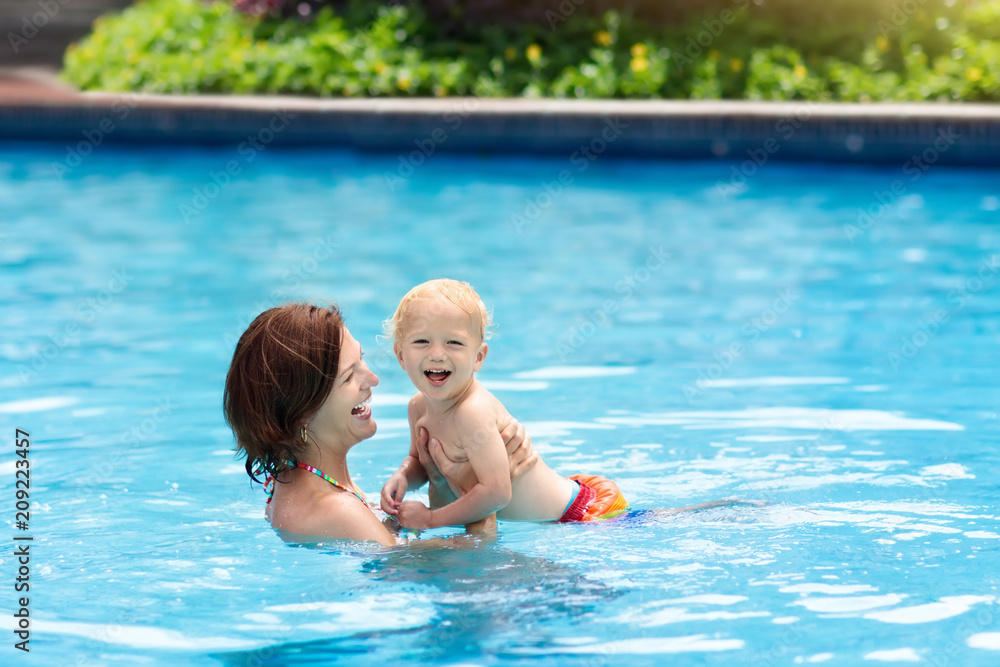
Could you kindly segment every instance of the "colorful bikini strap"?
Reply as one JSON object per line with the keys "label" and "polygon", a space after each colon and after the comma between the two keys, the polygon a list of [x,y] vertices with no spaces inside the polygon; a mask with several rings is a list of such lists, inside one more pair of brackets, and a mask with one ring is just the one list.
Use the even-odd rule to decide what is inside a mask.
{"label": "colorful bikini strap", "polygon": [[[341,484],[333,478],[314,467],[309,465],[285,460],[284,463],[292,467],[306,470],[316,475],[330,483],[335,487],[351,493],[360,500],[371,509],[371,503],[361,494],[356,491]],[[273,498],[275,480],[274,476],[269,476],[264,485],[264,490],[268,497],[267,503],[269,504]]]}

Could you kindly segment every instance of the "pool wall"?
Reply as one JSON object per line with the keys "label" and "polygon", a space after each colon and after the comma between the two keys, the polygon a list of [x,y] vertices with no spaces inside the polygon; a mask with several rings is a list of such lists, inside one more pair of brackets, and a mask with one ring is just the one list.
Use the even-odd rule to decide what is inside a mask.
{"label": "pool wall", "polygon": [[0,100],[0,139],[59,141],[83,151],[100,143],[238,144],[245,141],[284,146],[347,148],[402,153],[416,162],[437,152],[478,152],[532,154],[601,154],[632,157],[741,160],[759,165],[771,160],[902,163],[994,166],[1000,164],[1000,106],[980,104],[823,104],[804,102],[685,101],[586,101],[456,98],[440,99],[327,99],[255,96],[187,96],[87,93],[56,101]]}

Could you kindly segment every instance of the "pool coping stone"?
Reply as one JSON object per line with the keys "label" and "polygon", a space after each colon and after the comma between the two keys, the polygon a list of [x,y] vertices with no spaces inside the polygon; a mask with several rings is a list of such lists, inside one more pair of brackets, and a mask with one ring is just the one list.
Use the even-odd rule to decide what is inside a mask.
{"label": "pool coping stone", "polygon": [[723,159],[736,162],[742,172],[749,171],[770,160],[1000,166],[1000,105],[920,103],[843,103],[664,100],[587,100],[476,98],[388,98],[324,99],[294,96],[234,95],[169,95],[134,93],[78,92],[58,82],[52,74],[0,71],[0,139],[61,142],[69,152],[105,142],[237,146],[246,142],[286,147],[339,148],[398,153],[402,163],[419,162],[436,152],[563,155],[570,159],[593,159],[601,155],[675,159]]}

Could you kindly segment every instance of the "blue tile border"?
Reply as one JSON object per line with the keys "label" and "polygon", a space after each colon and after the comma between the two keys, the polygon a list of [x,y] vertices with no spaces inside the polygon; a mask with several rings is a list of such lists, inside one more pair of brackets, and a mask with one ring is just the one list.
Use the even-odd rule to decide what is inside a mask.
{"label": "blue tile border", "polygon": [[686,159],[718,158],[733,161],[793,160],[868,163],[901,163],[922,157],[940,164],[1000,166],[1000,106],[968,104],[838,104],[737,102],[500,100],[470,98],[329,100],[289,97],[169,96],[91,93],[66,103],[0,104],[0,139],[57,141],[72,146],[82,142],[232,145],[254,140],[278,146],[347,148],[418,155],[434,152],[476,152],[571,155],[577,151],[616,156]]}

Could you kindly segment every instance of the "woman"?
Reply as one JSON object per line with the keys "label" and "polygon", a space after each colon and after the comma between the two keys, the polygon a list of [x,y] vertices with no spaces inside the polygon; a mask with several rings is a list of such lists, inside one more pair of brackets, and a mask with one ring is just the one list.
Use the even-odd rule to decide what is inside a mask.
{"label": "woman", "polygon": [[[287,540],[310,541],[304,538],[340,538],[377,541],[386,547],[397,543],[391,520],[380,521],[371,505],[351,480],[346,457],[351,448],[375,434],[377,428],[368,403],[378,380],[363,361],[361,347],[348,331],[337,308],[290,303],[261,313],[239,339],[227,377],[224,395],[225,417],[237,440],[237,451],[247,456],[246,469],[253,481],[261,482],[257,475],[267,475],[265,490],[271,494],[265,514],[272,525]],[[437,440],[428,441],[425,429],[416,434],[421,461],[431,484],[429,493],[432,506],[444,505],[476,483],[469,463],[449,462]],[[534,465],[538,458],[521,424],[513,423],[502,431],[514,480]],[[495,520],[475,528],[488,528]],[[452,490],[444,476],[456,486]]]}

